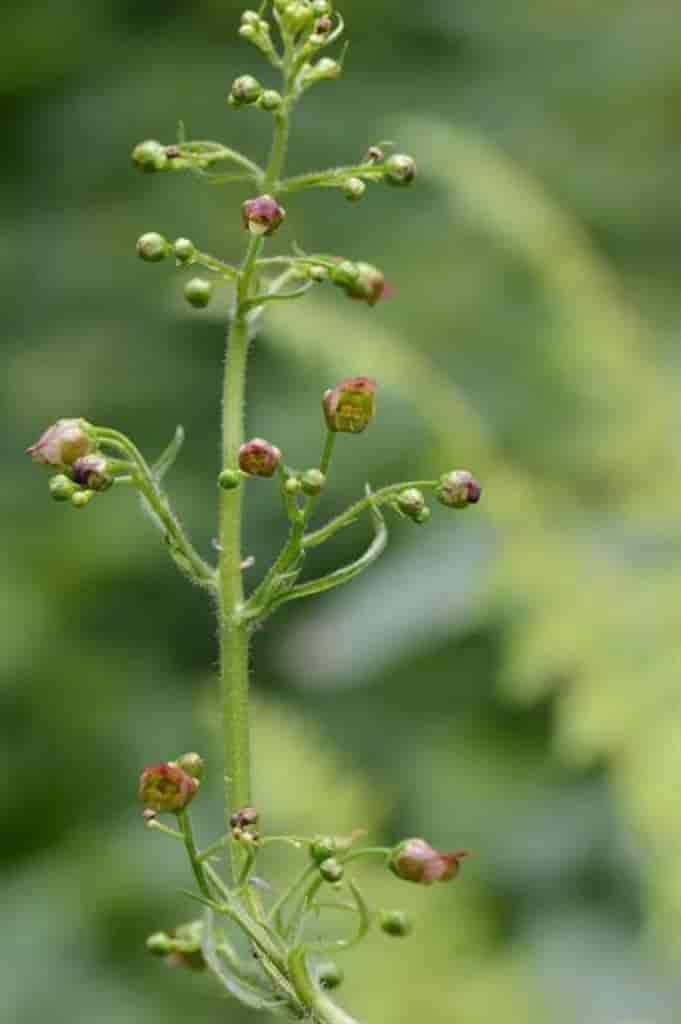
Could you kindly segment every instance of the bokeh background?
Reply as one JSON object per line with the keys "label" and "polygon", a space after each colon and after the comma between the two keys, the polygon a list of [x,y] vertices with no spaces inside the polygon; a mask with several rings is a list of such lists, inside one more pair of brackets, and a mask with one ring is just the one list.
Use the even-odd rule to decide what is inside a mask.
{"label": "bokeh background", "polygon": [[[383,842],[421,833],[441,847],[473,850],[457,884],[420,891],[377,873],[370,878],[377,903],[411,909],[417,930],[407,943],[377,938],[347,959],[346,1001],[362,1020],[448,1024],[665,1024],[678,1021],[681,918],[681,716],[679,666],[681,619],[681,486],[678,473],[681,190],[681,17],[670,0],[422,0],[417,4],[344,0],[351,45],[343,81],[315,88],[296,117],[290,165],[296,171],[359,159],[370,143],[389,138],[419,159],[419,183],[404,191],[375,186],[358,205],[331,191],[293,196],[276,246],[329,250],[381,264],[399,294],[370,311],[326,286],[301,303],[274,308],[252,354],[248,430],[276,440],[292,464],[313,465],[321,442],[319,392],[346,373],[374,373],[381,381],[380,416],[366,435],[342,439],[324,510],[339,510],[364,487],[466,465],[486,483],[484,503],[462,515],[437,509],[427,530],[394,520],[390,549],[376,569],[346,589],[278,614],[257,637],[254,662],[257,801],[271,829],[325,831],[364,826]],[[240,186],[209,187],[185,175],[141,176],[130,167],[129,150],[143,137],[173,141],[180,116],[192,138],[216,138],[261,155],[270,128],[265,113],[228,111],[224,99],[233,76],[250,70],[274,85],[269,68],[236,35],[240,5],[230,1],[5,0],[0,17],[2,140],[3,422],[0,727],[2,866],[0,988],[6,1020],[21,1024],[166,1024],[257,1019],[224,999],[207,977],[167,969],[144,952],[145,936],[193,916],[181,850],[143,829],[133,791],[141,765],[197,747],[208,756],[211,776],[196,812],[203,836],[213,835],[220,812],[213,620],[204,595],[183,583],[129,494],[116,491],[78,513],[50,502],[45,479],[21,452],[58,416],[81,415],[128,432],[153,456],[183,423],[188,441],[169,482],[178,506],[205,553],[214,534],[218,414],[226,294],[200,314],[181,301],[183,270],[140,264],[133,243],[145,229],[181,235],[230,260],[241,252]],[[273,487],[249,486],[246,550],[265,566],[284,536]],[[364,523],[319,552],[316,570],[356,556],[369,535]]]}

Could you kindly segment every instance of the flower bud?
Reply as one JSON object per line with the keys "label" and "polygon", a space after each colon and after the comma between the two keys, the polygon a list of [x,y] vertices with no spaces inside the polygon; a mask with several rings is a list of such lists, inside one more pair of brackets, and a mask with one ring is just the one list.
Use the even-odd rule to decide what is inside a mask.
{"label": "flower bud", "polygon": [[397,937],[402,937],[408,935],[412,929],[412,924],[407,914],[399,910],[383,911],[381,915],[380,924],[381,928],[386,934]]}
{"label": "flower bud", "polygon": [[256,25],[258,24],[260,19],[258,13],[253,10],[245,10],[241,16],[241,23],[245,25],[247,24]]}
{"label": "flower bud", "polygon": [[376,402],[376,382],[366,377],[355,377],[342,380],[332,389],[326,391],[323,397],[323,409],[329,431],[359,433],[365,429],[375,414]]}
{"label": "flower bud", "polygon": [[313,265],[307,268],[307,274],[310,280],[321,283],[328,279],[329,273],[327,268],[321,265]]}
{"label": "flower bud", "polygon": [[313,16],[313,10],[305,3],[294,0],[294,2],[290,2],[285,6],[284,11],[285,18],[288,25],[294,32],[298,32],[306,26]]}
{"label": "flower bud", "polygon": [[326,477],[320,470],[312,468],[304,472],[300,479],[303,492],[309,496],[315,496],[320,494],[326,482]]}
{"label": "flower bud", "polygon": [[355,201],[361,199],[364,195],[366,191],[366,184],[359,178],[355,177],[351,177],[344,182],[343,187],[344,194],[348,200]]}
{"label": "flower bud", "polygon": [[230,469],[225,469],[218,475],[218,483],[221,488],[225,490],[233,490],[239,487],[241,480],[241,475],[238,470]]}
{"label": "flower bud", "polygon": [[161,143],[155,140],[147,140],[138,144],[134,149],[132,155],[133,163],[140,169],[146,172],[153,172],[162,170],[166,168],[168,163],[168,159],[165,148]]}
{"label": "flower bud", "polygon": [[342,969],[333,961],[328,961],[320,964],[316,967],[317,980],[321,987],[327,990],[333,990],[340,986],[343,980],[344,976]]}
{"label": "flower bud", "polygon": [[414,516],[414,522],[420,525],[424,525],[431,519],[432,515],[431,509],[425,506],[419,513]]}
{"label": "flower bud", "polygon": [[312,10],[315,16],[322,17],[331,13],[331,3],[327,0],[313,0],[312,6]]}
{"label": "flower bud", "polygon": [[322,861],[319,865],[319,870],[322,877],[326,882],[334,883],[338,882],[342,879],[344,872],[343,866],[339,861],[332,857]]}
{"label": "flower bud", "polygon": [[93,490],[86,489],[82,490],[76,490],[72,495],[70,500],[73,507],[79,509],[86,507],[91,502],[95,495]]}
{"label": "flower bud", "polygon": [[149,262],[159,262],[165,258],[169,250],[169,246],[168,242],[161,234],[154,232],[148,232],[140,237],[136,244],[136,250],[139,257],[143,260]]}
{"label": "flower bud", "polygon": [[185,809],[194,797],[199,788],[199,781],[191,776],[174,762],[163,762],[145,768],[140,777],[138,792],[139,799],[147,806],[158,813],[176,813]]}
{"label": "flower bud", "polygon": [[342,67],[340,63],[330,58],[323,57],[313,65],[308,73],[310,78],[314,80],[331,79],[336,79],[340,77],[342,73]]}
{"label": "flower bud", "polygon": [[340,287],[348,289],[357,283],[360,275],[360,270],[358,264],[348,260],[341,260],[331,271],[331,279],[333,283]]}
{"label": "flower bud", "polygon": [[239,466],[242,471],[250,475],[264,477],[272,477],[280,462],[282,455],[280,450],[269,442],[260,438],[255,438],[241,445],[239,452]]}
{"label": "flower bud", "polygon": [[57,501],[69,501],[77,489],[77,485],[67,476],[63,474],[57,474],[50,479],[49,488],[52,498]]}
{"label": "flower bud", "polygon": [[196,249],[194,245],[189,239],[183,238],[177,238],[172,246],[172,250],[178,262],[184,264],[191,262],[194,258],[196,254]]}
{"label": "flower bud", "polygon": [[386,290],[386,283],[384,275],[377,267],[365,262],[357,262],[357,266],[359,273],[354,282],[346,286],[346,293],[350,298],[360,301],[365,301],[368,305],[373,307],[383,296]]}
{"label": "flower bud", "polygon": [[403,154],[394,154],[388,158],[385,164],[385,179],[389,184],[397,186],[402,186],[410,184],[414,180],[416,173],[416,165],[414,159],[410,156]]}
{"label": "flower bud", "polygon": [[383,149],[377,145],[373,145],[367,150],[366,161],[370,163],[382,163],[385,159],[385,154]]}
{"label": "flower bud", "polygon": [[281,95],[278,91],[271,89],[263,91],[258,104],[261,109],[268,111],[277,111],[281,106],[283,101]]}
{"label": "flower bud", "polygon": [[419,490],[415,488],[408,488],[401,492],[397,498],[397,505],[400,511],[410,518],[416,520],[426,507],[423,493]]}
{"label": "flower bud", "polygon": [[229,102],[235,106],[240,106],[252,104],[258,100],[262,94],[263,90],[259,81],[250,75],[242,75],[235,79],[232,85],[229,97]]}
{"label": "flower bud", "polygon": [[101,493],[111,487],[114,479],[108,469],[108,463],[105,457],[97,453],[93,453],[77,459],[72,466],[72,477],[76,484]]}
{"label": "flower bud", "polygon": [[327,14],[325,14],[316,20],[314,30],[315,34],[324,36],[330,32],[333,26],[333,19]]}
{"label": "flower bud", "polygon": [[92,452],[95,446],[95,439],[93,429],[84,419],[60,419],[46,430],[35,444],[28,448],[27,452],[35,463],[54,466],[70,465],[79,458]]}
{"label": "flower bud", "polygon": [[391,852],[388,867],[400,879],[422,884],[431,884],[437,881],[447,881],[455,877],[459,870],[460,861],[468,854],[465,850],[452,853],[442,853],[434,849],[422,838],[412,838],[402,842]]}
{"label": "flower bud", "polygon": [[469,471],[458,470],[442,476],[436,492],[438,500],[446,506],[460,509],[472,504],[476,504],[480,499],[482,492],[482,487]]}
{"label": "flower bud", "polygon": [[[238,31],[239,36],[247,41],[252,41],[256,39],[258,33],[256,25],[249,23],[241,25]],[[231,96],[229,101],[231,100]]]}
{"label": "flower bud", "polygon": [[146,941],[146,948],[154,956],[164,957],[170,954],[172,950],[172,942],[169,936],[163,932],[158,932],[149,936]]}
{"label": "flower bud", "polygon": [[212,282],[202,278],[196,277],[187,282],[184,289],[184,295],[187,302],[195,308],[205,308],[210,302],[212,298],[213,288]]}
{"label": "flower bud", "polygon": [[286,216],[286,212],[271,195],[266,194],[247,200],[242,204],[242,218],[244,226],[254,235],[259,236],[272,234],[282,223]]}
{"label": "flower bud", "polygon": [[295,495],[299,493],[301,489],[301,482],[299,478],[291,475],[286,481],[284,488],[287,494],[291,495]]}
{"label": "flower bud", "polygon": [[199,781],[202,779],[205,765],[204,759],[197,752],[189,752],[180,756],[176,762],[179,768],[192,778]]}
{"label": "flower bud", "polygon": [[317,836],[310,845],[310,854],[313,860],[318,864],[332,857],[338,851],[338,843],[334,837],[326,836]]}
{"label": "flower bud", "polygon": [[230,824],[232,828],[245,828],[257,824],[259,818],[259,814],[256,808],[252,806],[247,806],[234,812],[230,818]]}

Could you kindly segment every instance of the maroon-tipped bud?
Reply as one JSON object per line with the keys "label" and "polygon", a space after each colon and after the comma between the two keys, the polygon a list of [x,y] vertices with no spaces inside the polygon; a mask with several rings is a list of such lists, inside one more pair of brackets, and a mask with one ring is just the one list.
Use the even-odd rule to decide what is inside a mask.
{"label": "maroon-tipped bud", "polygon": [[93,491],[103,492],[113,485],[113,477],[109,471],[107,459],[103,455],[96,453],[92,453],[76,460],[72,465],[71,472],[73,481],[79,485]]}
{"label": "maroon-tipped bud", "polygon": [[94,433],[90,425],[84,419],[60,419],[46,430],[35,444],[28,448],[27,452],[35,463],[54,466],[70,465],[80,458],[87,455],[94,450],[95,444]]}
{"label": "maroon-tipped bud", "polygon": [[230,824],[232,828],[247,828],[253,825],[257,824],[259,816],[257,809],[252,806],[247,806],[234,812],[230,818]]}
{"label": "maroon-tipped bud", "polygon": [[262,438],[255,438],[241,445],[239,452],[239,466],[242,471],[250,475],[264,477],[272,477],[282,458],[282,452],[275,446]]}
{"label": "maroon-tipped bud", "polygon": [[324,15],[318,19],[315,23],[314,29],[315,33],[322,36],[328,34],[331,30],[333,26],[333,19],[328,15]]}
{"label": "maroon-tipped bud", "polygon": [[373,307],[384,295],[386,288],[386,283],[384,275],[377,267],[365,262],[358,262],[359,275],[354,283],[345,289],[350,298],[366,302]]}
{"label": "maroon-tipped bud", "polygon": [[436,850],[422,838],[411,838],[402,842],[393,850],[388,863],[390,869],[399,879],[421,884],[431,884],[438,881],[444,882],[454,878],[458,873],[461,860],[467,855],[467,851],[460,851],[453,853],[443,853]]}
{"label": "maroon-tipped bud", "polygon": [[385,159],[385,152],[379,145],[373,145],[367,150],[366,161],[370,163],[382,163]]}
{"label": "maroon-tipped bud", "polygon": [[255,236],[269,236],[281,225],[287,213],[272,196],[265,194],[258,197],[246,200],[242,205],[242,217],[244,226]]}
{"label": "maroon-tipped bud", "polygon": [[477,504],[482,494],[482,488],[479,482],[467,470],[457,470],[442,476],[436,492],[438,500],[446,506],[456,508],[464,508],[471,504]]}
{"label": "maroon-tipped bud", "polygon": [[333,388],[324,393],[322,404],[327,425],[330,431],[339,432],[360,433],[366,428],[375,415],[376,407],[376,382],[366,377],[354,377],[342,380]]}
{"label": "maroon-tipped bud", "polygon": [[140,777],[138,791],[139,798],[147,807],[158,813],[177,813],[183,810],[189,805],[199,788],[199,781],[192,777],[175,762],[162,762],[145,768]]}

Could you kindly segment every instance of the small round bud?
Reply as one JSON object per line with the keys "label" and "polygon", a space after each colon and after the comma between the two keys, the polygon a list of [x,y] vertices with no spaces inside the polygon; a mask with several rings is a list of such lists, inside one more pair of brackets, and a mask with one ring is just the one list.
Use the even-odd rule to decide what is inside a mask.
{"label": "small round bud", "polygon": [[283,101],[280,93],[275,90],[269,89],[263,91],[258,103],[261,109],[268,111],[277,111],[281,106]]}
{"label": "small round bud", "polygon": [[139,799],[148,807],[158,813],[176,813],[186,808],[192,800],[199,788],[199,781],[192,777],[175,762],[162,762],[145,768],[140,777],[138,789]]}
{"label": "small round bud", "polygon": [[72,477],[76,484],[98,492],[104,491],[111,487],[114,479],[108,469],[108,463],[105,457],[97,453],[93,453],[77,459],[72,466]]}
{"label": "small round bud", "polygon": [[196,252],[195,246],[189,239],[183,238],[177,238],[172,246],[172,251],[178,262],[185,264],[191,262],[195,256]]}
{"label": "small round bud", "polygon": [[242,24],[247,25],[257,25],[259,21],[259,16],[257,12],[253,10],[245,10],[241,16],[241,20]]}
{"label": "small round bud", "polygon": [[366,428],[375,414],[376,404],[376,382],[366,377],[356,377],[342,380],[334,388],[327,391],[323,397],[323,410],[328,428],[335,432],[360,433]]}
{"label": "small round bud", "polygon": [[[254,40],[257,36],[257,27],[253,24],[248,23],[241,26],[238,31],[239,36],[243,39],[250,41]],[[229,100],[231,103],[232,99],[230,94]]]}
{"label": "small round bud", "polygon": [[153,172],[162,170],[166,168],[168,163],[168,159],[165,147],[159,142],[155,140],[147,140],[137,145],[134,149],[132,155],[133,162],[137,167],[146,172]]}
{"label": "small round bud", "polygon": [[287,4],[284,10],[285,17],[289,27],[295,31],[299,31],[306,26],[313,16],[313,10],[305,3],[295,1]]}
{"label": "small round bud", "polygon": [[312,10],[315,16],[320,17],[330,14],[331,10],[331,5],[328,0],[313,0],[312,6]]}
{"label": "small round bud", "polygon": [[280,462],[282,455],[278,448],[266,440],[259,438],[255,438],[241,445],[239,452],[239,466],[242,471],[250,475],[264,477],[272,477]]}
{"label": "small round bud", "polygon": [[408,488],[401,492],[397,498],[397,503],[399,510],[409,517],[415,519],[425,508],[425,499],[423,493],[419,490],[415,488]]}
{"label": "small round bud", "polygon": [[38,464],[55,466],[70,465],[79,458],[88,454],[94,450],[96,440],[92,426],[83,419],[61,419],[46,429],[36,443],[27,449],[32,461]]}
{"label": "small round bud", "polygon": [[271,195],[265,194],[245,201],[242,205],[242,219],[244,226],[255,236],[267,236],[272,234],[283,222],[286,216],[286,212]]}
{"label": "small round bud", "polygon": [[86,507],[92,500],[94,498],[95,492],[91,490],[78,490],[72,495],[70,500],[71,504],[74,508],[79,509]]}
{"label": "small round bud", "polygon": [[414,522],[420,525],[424,525],[429,522],[432,516],[431,508],[426,507],[414,516]]}
{"label": "small round bud", "polygon": [[213,290],[213,283],[205,279],[196,277],[192,279],[185,285],[184,292],[185,298],[189,304],[196,308],[205,308],[211,301]]}
{"label": "small round bud", "polygon": [[253,104],[259,99],[263,91],[262,86],[259,81],[250,75],[243,75],[235,79],[232,85],[230,93],[230,97],[235,105],[239,106]]}
{"label": "small round bud", "polygon": [[230,469],[225,469],[218,475],[218,483],[221,488],[225,490],[233,490],[239,487],[241,480],[241,475],[238,470]]}
{"label": "small round bud", "polygon": [[408,935],[412,929],[412,924],[407,914],[399,910],[383,911],[381,915],[380,924],[381,928],[386,934],[397,937],[402,937]]}
{"label": "small round bud", "polygon": [[258,821],[259,815],[257,809],[252,806],[247,806],[238,811],[242,827],[247,827],[256,824]]}
{"label": "small round bud", "polygon": [[323,57],[313,65],[311,70],[312,76],[316,79],[336,79],[340,77],[342,73],[342,67],[340,63],[330,58]]}
{"label": "small round bud", "polygon": [[348,200],[355,201],[360,199],[365,195],[367,185],[359,178],[355,177],[351,177],[344,182],[343,187],[344,194]]}
{"label": "small round bud", "polygon": [[438,500],[446,506],[461,509],[471,504],[476,504],[480,499],[482,492],[482,488],[478,481],[467,470],[458,470],[442,476],[436,492]]}
{"label": "small round bud", "polygon": [[286,493],[293,496],[300,492],[301,488],[301,480],[297,477],[289,477],[284,485]]}
{"label": "small round bud", "polygon": [[136,250],[139,257],[143,260],[149,262],[160,262],[165,258],[169,250],[169,245],[167,240],[161,234],[154,232],[148,232],[140,237],[136,244]]}
{"label": "small round bud", "polygon": [[149,936],[146,941],[146,948],[154,956],[164,957],[170,954],[172,950],[172,941],[166,933],[162,932],[158,932]]}
{"label": "small round bud", "polygon": [[382,163],[385,159],[385,154],[383,149],[377,145],[373,145],[367,150],[366,161],[370,163]]}
{"label": "small round bud", "polygon": [[63,474],[57,474],[50,479],[49,488],[51,495],[54,500],[63,502],[70,500],[78,488],[71,479]]}
{"label": "small round bud", "polygon": [[192,778],[200,781],[203,776],[205,763],[203,758],[197,752],[189,752],[180,756],[177,760],[177,765],[188,775]]}
{"label": "small round bud", "polygon": [[455,877],[459,870],[461,860],[468,854],[465,850],[454,853],[442,853],[436,850],[422,838],[413,838],[404,841],[394,848],[387,863],[391,871],[400,879],[421,884],[431,884],[437,881],[447,881]]}
{"label": "small round bud", "polygon": [[372,307],[383,297],[386,290],[386,282],[382,271],[373,265],[365,262],[358,262],[356,266],[358,271],[357,279],[345,286],[346,294],[352,299],[365,302]]}
{"label": "small round bud", "polygon": [[414,180],[416,173],[416,165],[414,159],[410,156],[403,154],[394,154],[388,158],[385,164],[385,179],[390,185],[402,186],[410,184]]}
{"label": "small round bud", "polygon": [[146,808],[143,812],[143,819],[146,825],[150,825],[157,820],[157,813],[150,808]]}
{"label": "small round bud", "polygon": [[312,468],[304,472],[301,478],[301,484],[303,492],[309,496],[315,496],[320,494],[326,482],[326,477],[320,470]]}
{"label": "small round bud", "polygon": [[358,281],[360,274],[359,266],[354,262],[347,260],[342,260],[331,271],[331,279],[333,283],[341,287],[347,288],[353,285]]}
{"label": "small round bud", "polygon": [[318,283],[324,282],[329,277],[329,273],[326,267],[319,265],[313,265],[308,268],[307,274],[310,279]]}
{"label": "small round bud", "polygon": [[316,35],[324,36],[330,32],[333,26],[333,20],[327,13],[315,21],[314,31]]}
{"label": "small round bud", "polygon": [[317,966],[317,980],[321,987],[327,990],[332,990],[338,988],[344,979],[344,975],[342,970],[334,961],[326,961]]}
{"label": "small round bud", "polygon": [[318,864],[332,857],[338,851],[338,843],[334,837],[326,836],[317,836],[310,845],[310,854],[313,860]]}
{"label": "small round bud", "polygon": [[331,883],[337,883],[342,879],[344,872],[343,866],[339,861],[332,857],[326,859],[319,864],[319,871],[324,880]]}

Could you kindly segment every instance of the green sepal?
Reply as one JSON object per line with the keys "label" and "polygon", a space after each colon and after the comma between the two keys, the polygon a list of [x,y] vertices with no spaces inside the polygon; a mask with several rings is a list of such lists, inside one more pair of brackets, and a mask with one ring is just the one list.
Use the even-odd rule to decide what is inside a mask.
{"label": "green sepal", "polygon": [[160,483],[175,461],[179,454],[185,439],[184,427],[178,425],[172,440],[153,464],[151,468],[152,473],[156,481]]}

